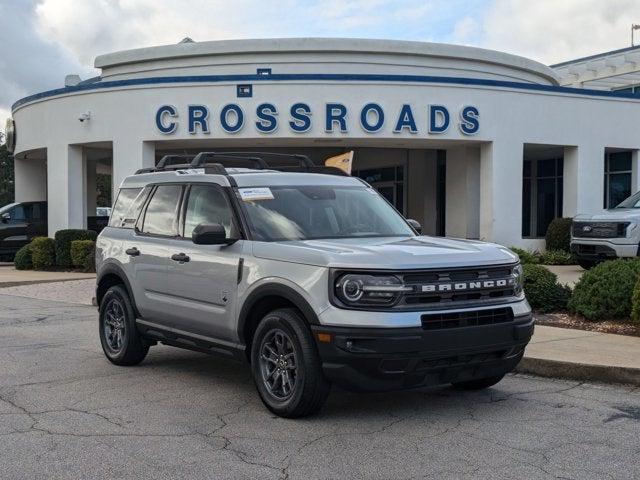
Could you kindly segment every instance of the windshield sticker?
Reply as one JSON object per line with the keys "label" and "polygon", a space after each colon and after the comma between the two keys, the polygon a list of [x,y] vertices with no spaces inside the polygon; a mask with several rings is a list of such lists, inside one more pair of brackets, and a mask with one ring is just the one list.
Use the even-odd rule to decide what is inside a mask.
{"label": "windshield sticker", "polygon": [[241,198],[244,201],[271,200],[275,199],[270,188],[263,187],[265,188],[242,188],[238,190]]}

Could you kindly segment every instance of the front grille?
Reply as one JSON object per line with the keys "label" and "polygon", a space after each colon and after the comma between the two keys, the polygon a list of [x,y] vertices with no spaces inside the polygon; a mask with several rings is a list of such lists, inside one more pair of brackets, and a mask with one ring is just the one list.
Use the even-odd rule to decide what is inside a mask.
{"label": "front grille", "polygon": [[417,371],[434,369],[451,367],[466,366],[478,363],[494,361],[504,358],[509,352],[509,350],[497,350],[495,351],[485,352],[437,358],[430,358],[424,359],[417,364],[415,370]]}
{"label": "front grille", "polygon": [[454,304],[484,304],[504,300],[517,295],[516,288],[516,277],[513,264],[508,266],[465,268],[440,271],[407,272],[399,275],[405,285],[414,287],[412,291],[404,294],[398,301],[397,307],[414,309],[419,308],[441,308],[445,305],[449,308],[453,308]]}
{"label": "front grille", "polygon": [[426,330],[436,330],[460,328],[465,327],[491,325],[511,322],[514,318],[512,309],[508,307],[502,308],[479,310],[460,312],[451,312],[435,314],[426,314],[421,316],[422,329]]}
{"label": "front grille", "polygon": [[580,238],[624,238],[626,235],[626,229],[629,224],[628,222],[573,222],[572,227],[572,231],[573,237]]}

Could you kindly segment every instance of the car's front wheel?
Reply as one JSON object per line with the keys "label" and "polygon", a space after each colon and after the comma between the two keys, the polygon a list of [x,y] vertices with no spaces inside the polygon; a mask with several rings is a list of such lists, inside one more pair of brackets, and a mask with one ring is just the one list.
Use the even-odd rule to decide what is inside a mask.
{"label": "car's front wheel", "polygon": [[280,416],[290,418],[302,417],[315,413],[322,407],[329,393],[330,385],[323,375],[321,363],[313,337],[300,314],[294,309],[278,309],[267,314],[258,325],[252,342],[251,355],[252,372],[258,392],[267,409]]}
{"label": "car's front wheel", "polygon": [[102,347],[107,359],[116,365],[129,366],[139,364],[147,355],[149,347],[144,341],[137,330],[135,323],[135,316],[133,306],[128,294],[123,286],[117,285],[108,289],[101,302],[99,312],[99,334]]}

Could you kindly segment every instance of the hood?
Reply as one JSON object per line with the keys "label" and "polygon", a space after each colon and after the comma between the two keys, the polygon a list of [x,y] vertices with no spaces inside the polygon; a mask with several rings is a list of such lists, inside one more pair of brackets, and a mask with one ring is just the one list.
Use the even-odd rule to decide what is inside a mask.
{"label": "hood", "polygon": [[421,236],[410,238],[402,237],[360,238],[315,240],[277,242],[255,242],[253,246],[254,255],[261,258],[326,267],[349,268],[409,269],[458,267],[514,263],[518,257],[506,248],[499,245],[469,240]]}
{"label": "hood", "polygon": [[574,220],[579,221],[629,221],[634,220],[640,222],[640,209],[636,208],[631,208],[625,209],[621,208],[619,209],[611,209],[601,213],[593,214],[580,214],[574,217]]}

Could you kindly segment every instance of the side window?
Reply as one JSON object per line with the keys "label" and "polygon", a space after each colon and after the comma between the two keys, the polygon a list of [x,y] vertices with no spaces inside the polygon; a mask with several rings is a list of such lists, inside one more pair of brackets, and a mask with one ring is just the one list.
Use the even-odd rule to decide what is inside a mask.
{"label": "side window", "polygon": [[44,204],[40,203],[35,203],[33,204],[32,205],[32,219],[36,221],[40,221],[46,219],[46,207]]}
{"label": "side window", "polygon": [[17,205],[17,206],[13,208],[10,212],[11,220],[12,223],[16,223],[23,222],[27,220],[26,214],[25,207],[24,205]]}
{"label": "side window", "polygon": [[109,221],[109,226],[123,228],[133,228],[138,218],[141,209],[151,189],[150,187],[143,188],[124,188],[120,190]]}
{"label": "side window", "polygon": [[176,211],[179,204],[182,191],[182,187],[177,185],[160,185],[157,188],[147,206],[142,227],[142,232],[155,235],[174,236],[177,234],[177,227],[176,222],[177,218]]}
{"label": "side window", "polygon": [[237,237],[237,233],[233,219],[233,212],[221,188],[213,186],[203,185],[193,185],[189,192],[185,216],[184,229],[184,238],[191,238],[193,230],[197,225],[203,223],[212,224],[217,223],[224,226],[228,237],[232,238]]}

